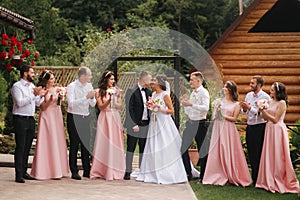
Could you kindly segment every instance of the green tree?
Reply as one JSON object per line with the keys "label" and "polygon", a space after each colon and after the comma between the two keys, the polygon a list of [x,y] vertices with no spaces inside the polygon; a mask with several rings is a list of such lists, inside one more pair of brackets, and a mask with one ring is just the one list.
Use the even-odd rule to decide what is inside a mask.
{"label": "green tree", "polygon": [[97,27],[105,29],[108,27],[112,27],[116,24],[120,29],[124,29],[128,25],[128,21],[126,17],[126,14],[130,9],[135,7],[146,0],[109,0],[111,1],[105,0],[100,0],[96,1],[92,0],[55,0],[53,6],[59,8],[61,12],[61,16],[65,18],[70,20],[70,24],[73,26],[80,26],[84,23],[89,21]]}
{"label": "green tree", "polygon": [[181,32],[191,37],[195,38],[198,33],[197,28],[201,26],[201,23],[205,22],[206,20],[204,16],[203,17],[201,13],[197,12],[203,5],[202,3],[196,0],[179,0],[147,0],[147,1],[132,9],[127,15],[131,26],[135,28],[136,27],[152,26],[167,27],[174,30]]}

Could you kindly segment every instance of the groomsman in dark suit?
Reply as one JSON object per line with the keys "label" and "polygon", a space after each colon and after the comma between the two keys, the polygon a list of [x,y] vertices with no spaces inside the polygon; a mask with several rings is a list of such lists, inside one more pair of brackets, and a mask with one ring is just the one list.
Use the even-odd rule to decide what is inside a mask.
{"label": "groomsman in dark suit", "polygon": [[127,128],[127,141],[126,164],[126,171],[124,177],[125,181],[130,179],[130,175],[132,171],[132,164],[134,152],[138,142],[139,148],[139,167],[142,160],[143,153],[145,146],[147,136],[149,121],[150,119],[149,112],[146,105],[149,96],[151,96],[151,91],[147,88],[149,88],[152,77],[150,73],[151,72],[143,71],[140,74],[139,80],[137,85],[127,90],[125,98],[126,100],[126,117],[124,127]]}

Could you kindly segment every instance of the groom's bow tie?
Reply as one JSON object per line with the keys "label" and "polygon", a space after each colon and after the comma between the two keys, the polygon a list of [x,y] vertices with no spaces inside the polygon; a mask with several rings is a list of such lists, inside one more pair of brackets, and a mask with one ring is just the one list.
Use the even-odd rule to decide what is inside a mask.
{"label": "groom's bow tie", "polygon": [[142,88],[141,91],[146,91],[146,88]]}

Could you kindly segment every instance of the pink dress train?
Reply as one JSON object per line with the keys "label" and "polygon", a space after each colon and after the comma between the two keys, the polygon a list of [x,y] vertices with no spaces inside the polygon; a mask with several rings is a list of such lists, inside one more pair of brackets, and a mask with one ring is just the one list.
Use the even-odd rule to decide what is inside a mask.
{"label": "pink dress train", "polygon": [[[261,157],[258,176],[255,188],[256,187],[265,189],[275,193],[276,191],[280,193],[299,193],[299,183],[296,177],[290,158],[289,141],[287,129],[284,123],[285,112],[284,112],[277,123],[274,124],[273,122],[269,121],[266,125],[264,141]],[[272,102],[267,112],[274,116],[276,112],[279,102]]]}
{"label": "pink dress train", "polygon": [[38,129],[37,142],[34,156],[32,166],[31,175],[35,178],[40,180],[53,179],[57,179],[69,174],[69,168],[67,154],[66,138],[64,128],[63,116],[61,111],[61,107],[57,105],[57,99],[56,88],[51,88],[45,98],[48,100],[52,94],[55,101],[44,111],[40,110],[38,122]]}
{"label": "pink dress train", "polygon": [[[251,178],[246,160],[243,149],[241,144],[239,132],[238,132],[234,122],[230,122],[226,120],[221,120],[216,118],[213,125],[210,146],[206,168],[205,173],[203,179],[203,184],[224,185],[230,183],[236,185],[249,186],[251,183]],[[232,117],[236,106],[238,106],[238,102],[224,104],[224,102],[221,102],[221,107],[222,113]]]}
{"label": "pink dress train", "polygon": [[[98,178],[102,178],[106,180],[112,180],[123,179],[125,171],[125,162],[124,145],[124,141],[123,130],[121,122],[121,118],[118,110],[109,106],[101,111],[98,117],[98,120],[96,134],[94,145],[93,161],[90,173],[90,178],[93,179]],[[104,102],[107,101],[108,96],[104,97]]]}

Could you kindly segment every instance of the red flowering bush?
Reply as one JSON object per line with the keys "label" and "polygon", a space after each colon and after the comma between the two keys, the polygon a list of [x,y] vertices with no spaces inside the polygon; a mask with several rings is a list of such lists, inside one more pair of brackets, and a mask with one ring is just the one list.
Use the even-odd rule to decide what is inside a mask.
{"label": "red flowering bush", "polygon": [[13,66],[17,68],[25,62],[29,65],[34,66],[35,62],[38,58],[39,54],[36,50],[32,40],[28,40],[24,42],[20,41],[14,36],[10,37],[6,34],[2,34],[2,39],[0,49],[0,64],[2,68],[3,66],[6,70],[11,71]]}

